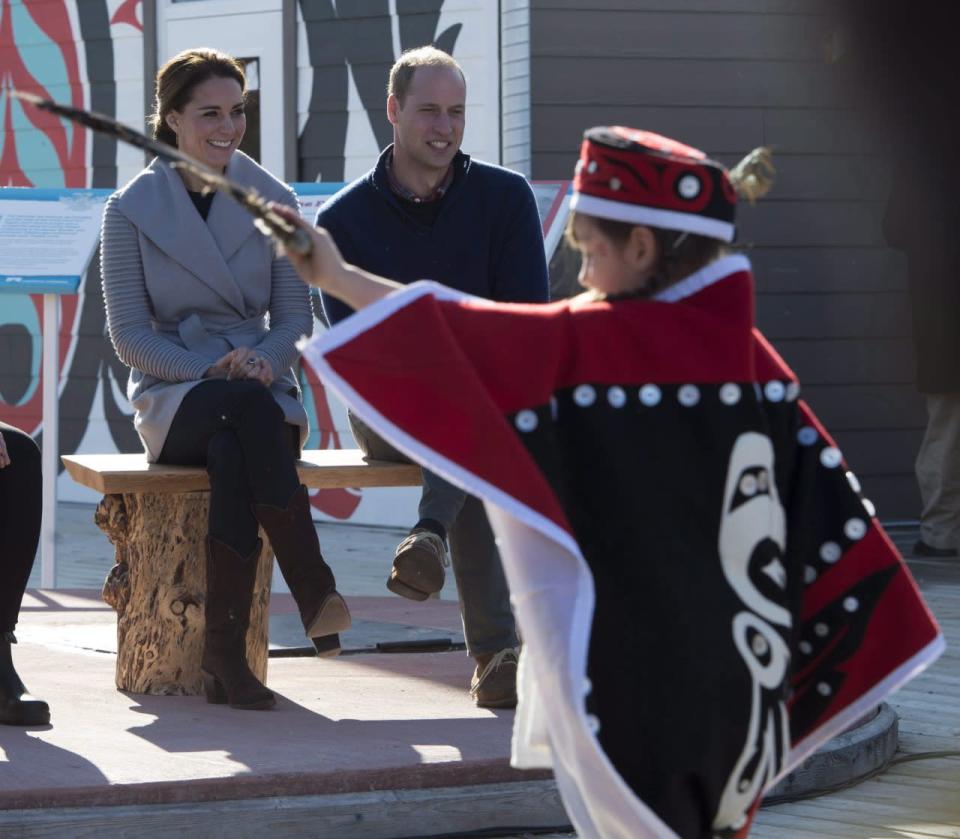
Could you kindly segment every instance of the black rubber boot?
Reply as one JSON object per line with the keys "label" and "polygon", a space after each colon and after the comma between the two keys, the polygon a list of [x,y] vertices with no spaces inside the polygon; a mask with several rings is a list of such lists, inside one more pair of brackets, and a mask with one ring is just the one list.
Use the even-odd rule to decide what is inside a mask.
{"label": "black rubber boot", "polygon": [[246,660],[246,634],[249,624],[253,591],[262,543],[258,538],[256,549],[246,558],[229,546],[209,536],[206,542],[207,590],[205,604],[205,643],[201,667],[207,701],[211,703],[227,703],[234,708],[250,710],[268,709],[275,704],[274,695],[251,673]]}
{"label": "black rubber boot", "polygon": [[50,720],[50,712],[47,703],[30,695],[14,668],[11,653],[11,645],[17,643],[13,632],[0,633],[0,724],[27,726],[48,724]]}
{"label": "black rubber boot", "polygon": [[301,485],[294,493],[285,509],[266,504],[253,504],[252,508],[255,516],[268,536],[282,574],[297,604],[307,637],[311,639],[319,656],[333,656],[340,652],[339,633],[351,627],[351,617],[345,601],[337,591],[333,572],[324,560],[310,511],[309,498],[306,487]]}

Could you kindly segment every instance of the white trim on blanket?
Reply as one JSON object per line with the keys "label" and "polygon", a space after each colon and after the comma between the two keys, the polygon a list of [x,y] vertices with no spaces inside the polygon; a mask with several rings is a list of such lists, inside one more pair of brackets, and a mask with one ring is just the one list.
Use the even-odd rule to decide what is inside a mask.
{"label": "white trim on blanket", "polygon": [[662,290],[652,298],[657,301],[673,303],[691,296],[723,279],[736,273],[748,272],[752,269],[749,259],[741,254],[729,254],[719,258],[674,284]]}
{"label": "white trim on blanket", "polygon": [[[355,312],[326,331],[298,344],[298,348],[304,356],[310,350],[319,355],[333,351],[422,297],[431,295],[437,299],[479,304],[493,305],[490,300],[458,291],[431,280],[424,279],[412,283],[391,292],[384,297]],[[322,341],[322,346],[318,351],[313,347]]]}

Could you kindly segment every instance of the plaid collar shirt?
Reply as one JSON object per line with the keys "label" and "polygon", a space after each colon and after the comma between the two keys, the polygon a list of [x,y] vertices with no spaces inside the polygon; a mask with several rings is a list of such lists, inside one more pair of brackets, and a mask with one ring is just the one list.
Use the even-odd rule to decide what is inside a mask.
{"label": "plaid collar shirt", "polygon": [[392,149],[386,160],[386,172],[389,185],[392,192],[402,199],[418,204],[438,201],[445,195],[453,181],[454,175],[453,165],[449,166],[447,171],[442,181],[430,196],[424,198],[419,196],[398,181],[393,170],[393,154]]}

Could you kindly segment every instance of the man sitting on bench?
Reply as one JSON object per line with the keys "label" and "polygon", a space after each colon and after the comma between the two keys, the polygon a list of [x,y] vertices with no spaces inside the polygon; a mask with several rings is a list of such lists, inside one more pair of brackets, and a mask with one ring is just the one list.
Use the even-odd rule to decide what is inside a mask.
{"label": "man sitting on bench", "polygon": [[[332,198],[320,209],[316,223],[327,228],[350,263],[405,284],[428,276],[441,278],[460,290],[502,302],[545,302],[548,295],[548,278],[540,223],[534,195],[521,175],[470,158],[459,150],[464,131],[466,86],[462,69],[451,56],[431,46],[406,52],[391,68],[386,112],[394,130],[394,142],[383,151],[375,168]],[[477,663],[470,690],[479,706],[503,708],[516,706],[517,638],[506,581],[482,503],[426,470],[418,522],[397,548],[387,586],[392,592],[421,601],[444,586],[447,537],[459,594],[468,652]],[[389,460],[406,459],[351,415],[350,422],[359,447],[371,458]],[[324,310],[333,324],[350,314],[351,308],[324,294]]]}

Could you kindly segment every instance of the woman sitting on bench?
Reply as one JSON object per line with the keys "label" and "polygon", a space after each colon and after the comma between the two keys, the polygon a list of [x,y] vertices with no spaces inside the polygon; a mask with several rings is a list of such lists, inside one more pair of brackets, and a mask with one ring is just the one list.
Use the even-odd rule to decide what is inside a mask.
{"label": "woman sitting on bench", "polygon": [[[306,632],[322,656],[339,653],[339,633],[350,626],[349,612],[322,557],[305,487],[299,483],[295,463],[308,429],[294,370],[297,339],[312,332],[312,314],[308,293],[285,258],[276,257],[245,211],[226,197],[204,192],[195,177],[156,159],[107,201],[102,230],[102,277],[110,336],[120,359],[132,369],[127,393],[136,412],[134,422],[151,462],[206,466],[210,479],[210,511],[206,555],[205,645],[202,668],[207,700],[250,710],[272,707],[274,695],[254,677],[246,663],[245,640],[261,543],[257,525],[263,526],[298,607]],[[245,132],[245,76],[242,66],[230,56],[212,49],[193,49],[176,55],[157,72],[153,135],[281,204],[296,208],[295,194],[238,149]]]}

